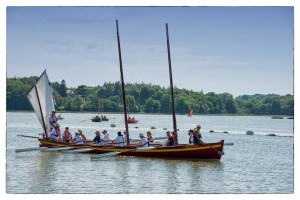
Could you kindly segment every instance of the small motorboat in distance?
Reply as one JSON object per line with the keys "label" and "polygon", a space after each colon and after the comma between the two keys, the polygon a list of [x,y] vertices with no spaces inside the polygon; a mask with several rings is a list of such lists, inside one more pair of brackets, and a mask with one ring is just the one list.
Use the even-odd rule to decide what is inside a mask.
{"label": "small motorboat in distance", "polygon": [[139,121],[134,118],[135,117],[130,118],[132,117],[128,117],[127,122],[130,123],[137,123]]}
{"label": "small motorboat in distance", "polygon": [[100,118],[98,114],[97,116],[96,116],[91,119],[93,123],[94,122],[101,122],[102,121],[101,116]]}

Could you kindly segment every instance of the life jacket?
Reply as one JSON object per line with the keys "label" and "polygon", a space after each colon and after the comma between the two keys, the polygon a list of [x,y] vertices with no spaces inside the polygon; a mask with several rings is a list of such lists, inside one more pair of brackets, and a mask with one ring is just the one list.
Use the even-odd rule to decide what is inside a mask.
{"label": "life jacket", "polygon": [[66,140],[71,139],[71,133],[68,131],[64,131],[64,135],[63,136]]}

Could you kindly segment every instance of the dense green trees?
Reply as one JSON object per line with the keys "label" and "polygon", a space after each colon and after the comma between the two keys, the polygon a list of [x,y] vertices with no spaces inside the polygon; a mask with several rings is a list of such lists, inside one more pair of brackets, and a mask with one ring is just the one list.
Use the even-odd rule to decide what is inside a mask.
{"label": "dense green trees", "polygon": [[[260,94],[252,95],[244,95],[234,98],[230,93],[224,93],[218,94],[211,92],[204,94],[203,91],[197,92],[190,90],[174,88],[175,98],[175,109],[177,114],[187,114],[189,109],[193,109],[195,114],[243,114],[266,115],[294,115],[294,95],[286,95],[282,96],[273,94],[264,95]],[[84,85],[80,85],[76,88],[68,88],[64,79],[61,83],[55,82],[51,83],[56,100],[58,110],[73,111],[115,112],[123,112],[120,82],[110,83],[105,83],[101,86],[92,87]],[[170,89],[155,85],[142,83],[142,84],[134,83],[136,84],[126,84],[126,100],[128,112],[163,113],[167,114],[171,112],[171,104]],[[35,82],[38,77],[30,77],[28,78],[7,78],[7,89],[6,94],[7,106],[7,110],[33,110],[26,96],[28,92]]]}

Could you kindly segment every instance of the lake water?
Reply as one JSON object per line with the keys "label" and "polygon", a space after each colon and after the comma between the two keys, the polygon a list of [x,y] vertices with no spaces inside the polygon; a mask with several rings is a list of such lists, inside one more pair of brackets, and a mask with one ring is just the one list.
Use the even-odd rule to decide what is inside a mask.
{"label": "lake water", "polygon": [[[225,155],[218,161],[200,161],[178,160],[147,158],[124,157],[118,156],[105,158],[97,160],[91,160],[89,154],[68,154],[36,151],[20,153],[15,153],[16,149],[21,148],[38,147],[38,139],[31,138],[17,137],[18,134],[37,136],[42,130],[35,114],[23,112],[7,112],[6,162],[6,192],[10,194],[42,194],[47,193],[62,194],[66,193],[95,194],[224,194],[274,194],[289,194],[294,193],[294,153],[293,120],[289,119],[273,119],[269,116],[208,116],[196,115],[192,117],[177,114],[177,120],[179,131],[179,143],[188,143],[187,131],[198,124],[202,124],[202,133],[204,141],[209,142],[217,141],[224,139],[226,143],[234,143],[234,146],[224,146]],[[69,126],[73,135],[78,128],[82,129],[88,139],[92,139],[96,130],[107,129],[113,139],[116,135],[117,131],[124,130],[123,114],[106,114],[110,121],[98,123],[90,121],[93,114],[89,113],[63,113],[64,119],[60,121],[62,128]],[[139,120],[139,124],[129,124],[132,139],[137,139],[139,133],[145,133],[152,126],[156,127],[152,132],[154,137],[166,136],[163,128],[172,129],[172,115],[153,115],[133,114],[135,118]],[[254,135],[246,135],[247,130],[253,131]],[[109,127],[112,122],[116,124],[115,128]],[[210,133],[209,130],[213,130],[220,133]],[[277,136],[266,136],[273,133]]]}

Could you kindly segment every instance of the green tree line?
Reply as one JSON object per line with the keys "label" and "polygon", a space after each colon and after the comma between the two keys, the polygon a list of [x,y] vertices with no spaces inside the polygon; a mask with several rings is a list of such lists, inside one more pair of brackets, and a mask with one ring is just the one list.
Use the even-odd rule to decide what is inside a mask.
{"label": "green tree line", "polygon": [[[194,109],[194,114],[235,114],[242,115],[246,114],[253,115],[294,115],[294,96],[289,94],[285,95],[267,94],[244,95],[234,98],[232,94],[226,93],[217,94],[213,92],[206,93],[183,89],[179,89],[174,87],[175,108],[176,114],[187,114],[190,109]],[[65,79],[59,83],[55,82],[51,83],[56,101],[58,111],[79,111],[102,112],[123,112],[122,96],[120,82],[106,83],[93,87],[80,84],[77,88],[67,87]],[[130,113],[159,113],[168,114],[172,112],[171,105],[170,89],[156,85],[141,83],[126,83],[126,98],[127,108]],[[33,110],[27,98],[27,94],[35,82],[38,77],[32,76],[33,77],[13,78],[7,78],[7,89],[6,94],[7,110]]]}

